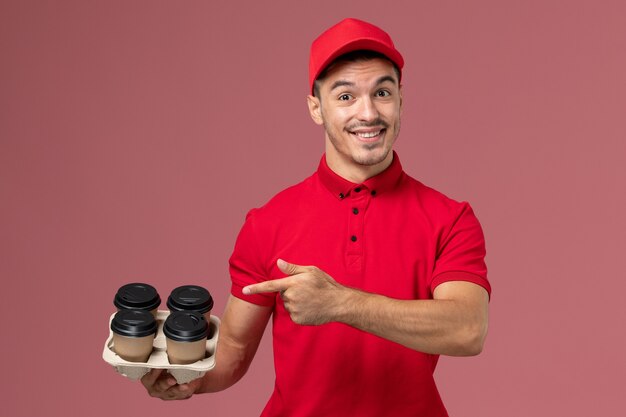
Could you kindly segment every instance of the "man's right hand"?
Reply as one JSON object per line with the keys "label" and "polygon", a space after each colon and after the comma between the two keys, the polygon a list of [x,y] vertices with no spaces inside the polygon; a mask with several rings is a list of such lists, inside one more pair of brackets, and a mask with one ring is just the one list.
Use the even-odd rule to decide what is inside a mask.
{"label": "man's right hand", "polygon": [[177,384],[175,378],[164,369],[153,369],[142,377],[141,381],[150,396],[164,400],[179,400],[186,399],[196,394],[221,391],[231,386],[243,376],[248,368],[254,356],[272,312],[272,307],[259,306],[237,298],[230,296],[221,321],[219,339],[215,354],[215,367],[208,372],[202,377],[185,384]]}
{"label": "man's right hand", "polygon": [[202,384],[202,377],[185,384],[177,384],[175,378],[166,371],[162,369],[152,369],[140,379],[147,390],[150,396],[164,400],[181,400],[190,398],[199,388]]}

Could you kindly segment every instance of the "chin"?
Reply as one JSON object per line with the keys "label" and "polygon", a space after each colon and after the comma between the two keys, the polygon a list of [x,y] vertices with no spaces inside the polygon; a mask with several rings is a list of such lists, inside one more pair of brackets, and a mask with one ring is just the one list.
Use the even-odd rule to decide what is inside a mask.
{"label": "chin", "polygon": [[352,159],[356,163],[360,165],[367,166],[372,166],[377,165],[385,161],[390,153],[392,149],[386,149],[386,150],[367,152],[361,155],[354,155]]}

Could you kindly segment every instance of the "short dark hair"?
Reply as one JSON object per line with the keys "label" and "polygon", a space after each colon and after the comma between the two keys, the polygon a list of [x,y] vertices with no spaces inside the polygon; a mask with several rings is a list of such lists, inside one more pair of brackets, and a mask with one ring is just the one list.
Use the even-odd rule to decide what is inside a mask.
{"label": "short dark hair", "polygon": [[330,69],[340,63],[349,62],[360,62],[367,61],[379,58],[386,60],[392,64],[398,80],[400,79],[400,69],[391,60],[381,53],[369,50],[356,50],[339,56],[323,69],[314,82],[314,86],[313,90],[314,96],[319,98],[320,95],[319,84],[327,75]]}

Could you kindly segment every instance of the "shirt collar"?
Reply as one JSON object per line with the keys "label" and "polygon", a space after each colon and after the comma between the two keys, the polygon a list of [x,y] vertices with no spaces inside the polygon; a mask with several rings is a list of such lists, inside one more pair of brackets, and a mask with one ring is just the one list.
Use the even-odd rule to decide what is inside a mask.
{"label": "shirt collar", "polygon": [[322,157],[318,168],[317,173],[322,183],[333,195],[342,200],[350,195],[354,192],[358,193],[362,191],[366,191],[374,197],[394,188],[403,174],[403,170],[399,159],[397,153],[393,150],[393,157],[391,165],[382,172],[373,177],[369,178],[360,184],[349,181],[341,177],[328,167],[325,153]]}

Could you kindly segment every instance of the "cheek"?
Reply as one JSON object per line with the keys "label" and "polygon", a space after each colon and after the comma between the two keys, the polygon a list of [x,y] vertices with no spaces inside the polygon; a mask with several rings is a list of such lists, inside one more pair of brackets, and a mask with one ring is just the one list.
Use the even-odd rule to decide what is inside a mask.
{"label": "cheek", "polygon": [[386,120],[394,124],[399,125],[400,121],[401,109],[400,107],[395,107],[391,109],[386,113]]}
{"label": "cheek", "polygon": [[343,128],[347,119],[343,112],[335,110],[335,111],[324,114],[324,119],[326,124],[337,130],[343,130]]}

